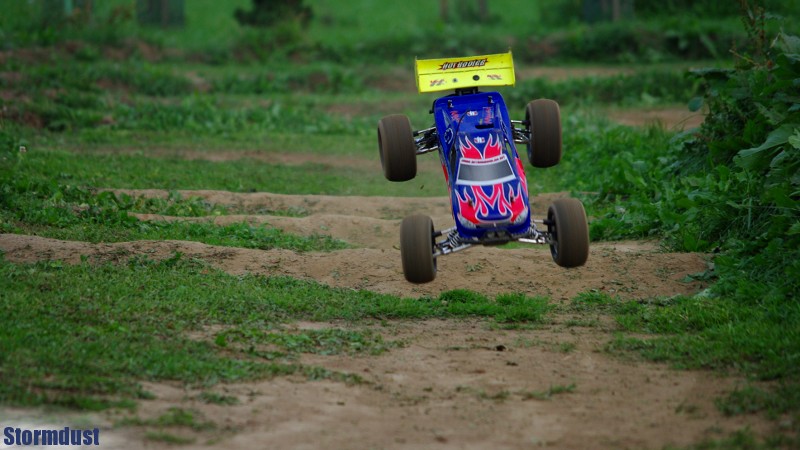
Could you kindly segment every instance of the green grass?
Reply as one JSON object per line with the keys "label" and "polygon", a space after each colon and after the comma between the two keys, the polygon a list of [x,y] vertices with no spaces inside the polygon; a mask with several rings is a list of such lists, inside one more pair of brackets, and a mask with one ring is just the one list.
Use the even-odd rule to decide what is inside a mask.
{"label": "green grass", "polygon": [[777,433],[764,439],[760,439],[750,428],[745,428],[720,439],[706,439],[698,443],[684,447],[679,448],[671,446],[665,447],[665,450],[761,450],[786,449],[796,448],[799,441],[797,437],[793,438],[783,434]]}
{"label": "green grass", "polygon": [[733,416],[747,414],[765,413],[770,419],[775,420],[790,414],[800,419],[800,390],[796,385],[786,384],[779,384],[773,389],[768,389],[752,386],[747,386],[740,388],[717,400],[717,408],[728,416]]}
{"label": "green grass", "polygon": [[361,331],[338,329],[311,330],[294,333],[285,333],[267,332],[259,328],[249,327],[233,327],[217,334],[214,343],[221,347],[240,347],[249,353],[271,359],[291,356],[300,353],[307,353],[324,355],[355,354],[380,355],[389,349],[400,345],[395,342],[384,342],[382,337],[378,334],[369,330]]}
{"label": "green grass", "polygon": [[[373,354],[391,350],[398,343],[386,342],[375,332],[336,329],[298,332],[281,331],[280,324],[299,320],[332,321],[484,317],[502,323],[543,322],[550,309],[547,300],[518,294],[498,296],[495,300],[467,291],[449,291],[436,298],[400,298],[363,291],[329,288],[313,282],[255,276],[231,276],[177,255],[162,261],[133,258],[125,265],[65,265],[56,261],[34,264],[0,263],[0,308],[7,313],[0,317],[0,347],[0,373],[5,381],[0,389],[1,403],[22,405],[55,404],[84,409],[131,406],[137,398],[151,398],[138,381],[175,381],[213,387],[216,383],[296,374],[312,379],[332,379],[347,382],[361,382],[357,375],[337,373],[321,368],[298,365],[292,356],[303,352],[326,354],[361,352]],[[187,337],[212,325],[224,326],[226,330],[204,339]]]}
{"label": "green grass", "polygon": [[142,221],[129,213],[142,212],[169,215],[173,213],[193,216],[210,213],[215,215],[221,212],[219,208],[194,199],[184,200],[173,194],[166,200],[152,200],[121,195],[117,196],[108,191],[97,194],[90,190],[68,185],[32,180],[19,170],[14,180],[1,180],[0,189],[4,195],[0,203],[0,231],[23,234],[33,234],[53,238],[94,242],[114,242],[151,239],[158,240],[168,239],[196,241],[208,244],[261,249],[283,248],[298,251],[328,251],[347,248],[349,244],[326,235],[297,236],[267,225],[252,225],[244,222],[219,226],[209,222],[175,221]]}
{"label": "green grass", "polygon": [[223,405],[234,405],[239,404],[239,400],[237,397],[218,393],[209,391],[204,391],[199,395],[199,399],[206,403],[210,404]]}
{"label": "green grass", "polygon": [[[389,183],[383,178],[376,153],[374,136],[305,136],[283,133],[265,136],[268,140],[250,139],[239,148],[230,149],[230,142],[220,137],[201,140],[170,131],[162,142],[158,138],[163,132],[145,133],[142,139],[138,133],[119,133],[113,143],[107,144],[110,134],[96,142],[82,145],[80,139],[66,141],[62,147],[82,152],[77,154],[60,150],[60,141],[35,137],[41,143],[32,145],[25,159],[25,165],[14,169],[24,171],[39,179],[54,179],[62,183],[83,186],[109,188],[214,189],[238,192],[267,192],[291,194],[410,196],[446,196],[446,187],[438,170],[422,170],[414,181],[406,183]],[[645,148],[649,154],[656,155],[665,150],[669,133],[657,128],[642,130],[619,126],[576,110],[566,110],[564,117],[564,158],[559,166],[545,170],[527,167],[530,194],[567,190],[598,193],[600,199],[614,198],[615,192],[599,192],[603,184],[615,183],[626,188],[649,183],[650,158],[632,150]],[[152,147],[155,154],[200,146],[199,154],[219,148],[232,152],[256,149],[265,156],[274,151],[288,152],[297,151],[309,156],[315,153],[348,155],[366,161],[374,160],[374,166],[346,167],[310,162],[302,164],[285,165],[245,159],[226,161],[185,160],[179,157],[161,156],[147,157]],[[585,176],[587,169],[599,165],[603,170],[591,177]],[[435,166],[436,155],[426,155],[424,163]],[[605,230],[592,234],[598,237],[615,234]],[[129,151],[132,140],[139,143],[139,150]],[[112,154],[93,154],[96,147]],[[125,150],[117,155],[113,153],[115,146]],[[524,147],[520,146],[521,157],[526,160]],[[616,222],[606,221],[604,227],[614,226]],[[643,229],[649,222],[634,225]]]}
{"label": "green grass", "polygon": [[[800,357],[800,331],[795,325],[800,317],[800,307],[796,304],[772,301],[757,301],[750,305],[724,297],[704,295],[649,299],[632,302],[625,302],[603,293],[582,293],[571,301],[568,311],[586,313],[597,311],[613,315],[621,330],[635,335],[620,334],[608,344],[608,349],[617,352],[634,352],[650,360],[667,362],[676,367],[695,369],[700,368],[739,372],[758,380],[796,380],[800,374],[797,362]],[[640,337],[643,332],[648,337]]]}
{"label": "green grass", "polygon": [[171,427],[182,427],[189,428],[195,431],[201,431],[215,428],[217,426],[212,422],[202,420],[202,415],[195,411],[174,407],[170,407],[167,412],[154,419],[126,418],[121,420],[115,425],[140,426],[146,426],[162,428]]}
{"label": "green grass", "polygon": [[179,445],[185,445],[190,444],[195,442],[195,438],[184,437],[161,431],[149,431],[145,433],[145,439],[150,440],[148,441],[163,442],[168,444]]}
{"label": "green grass", "polygon": [[[160,30],[155,28],[148,30],[152,39],[165,48],[181,48],[188,51],[199,52],[217,49],[221,50],[232,44],[237,36],[242,33],[241,28],[235,20],[232,13],[238,8],[248,9],[252,2],[248,0],[231,0],[223,2],[211,0],[194,0],[185,2],[186,26],[176,29]],[[215,33],[209,33],[208,30],[215,30]]]}
{"label": "green grass", "polygon": [[125,242],[139,240],[177,240],[201,242],[210,245],[266,250],[275,249],[286,249],[300,252],[315,251],[333,251],[351,247],[346,242],[321,234],[313,234],[309,236],[298,236],[267,225],[251,225],[245,222],[228,225],[216,225],[208,223],[143,221],[135,220],[125,227],[94,223],[90,221],[64,226],[32,225],[26,224],[14,225],[0,224],[3,231],[19,234],[29,234],[56,239],[100,243]]}
{"label": "green grass", "polygon": [[[650,106],[677,103],[687,105],[691,99],[700,93],[700,81],[691,77],[687,70],[651,69],[641,69],[630,75],[623,74],[619,75],[582,77],[578,76],[562,81],[550,81],[543,79],[532,79],[521,81],[514,90],[509,90],[506,99],[510,104],[524,105],[533,98],[550,98],[562,105],[591,105],[595,104],[637,106]],[[575,72],[580,74],[580,68]]]}
{"label": "green grass", "polygon": [[[528,8],[519,8],[519,4],[511,0],[501,0],[490,4],[490,12],[494,14],[492,22],[482,26],[475,24],[447,27],[441,23],[438,6],[422,0],[413,0],[409,3],[389,5],[376,3],[368,0],[360,0],[350,3],[346,9],[328,2],[316,1],[308,2],[314,9],[320,20],[315,21],[310,31],[312,37],[316,40],[323,40],[329,37],[332,29],[337,29],[341,33],[337,44],[343,47],[356,47],[360,43],[372,41],[381,34],[374,31],[381,29],[392,29],[392,33],[404,37],[422,35],[428,30],[436,30],[441,33],[457,30],[463,32],[471,27],[474,31],[488,29],[510,29],[519,30],[531,26],[536,20],[539,14],[538,9],[533,4]],[[456,5],[451,5],[451,17],[455,17],[457,13]],[[517,14],[504,14],[500,12],[514,9]]]}
{"label": "green grass", "polygon": [[41,152],[29,152],[24,170],[36,179],[52,179],[64,184],[100,188],[141,189],[151,188],[172,190],[210,189],[237,192],[266,192],[286,194],[422,196],[446,196],[446,187],[440,173],[427,173],[410,183],[389,183],[383,177],[377,157],[375,168],[351,167],[334,167],[313,162],[295,165],[274,164],[246,159],[217,162],[176,158],[151,158],[135,155],[77,155],[63,151]]}

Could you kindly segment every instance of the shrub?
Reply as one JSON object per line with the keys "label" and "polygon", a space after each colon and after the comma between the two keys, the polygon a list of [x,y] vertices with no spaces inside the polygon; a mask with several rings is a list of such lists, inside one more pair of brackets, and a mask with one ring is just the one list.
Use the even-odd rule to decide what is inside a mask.
{"label": "shrub", "polygon": [[[701,128],[677,136],[671,149],[658,159],[657,168],[638,173],[632,165],[624,177],[607,179],[600,191],[617,193],[614,199],[624,201],[613,211],[593,224],[593,237],[638,234],[647,229],[663,235],[675,249],[691,251],[721,251],[722,255],[716,259],[717,292],[746,301],[765,301],[776,298],[796,301],[800,288],[800,172],[800,103],[797,98],[795,80],[800,78],[800,38],[781,33],[771,40],[763,30],[765,11],[756,8],[744,17],[749,38],[747,47],[736,50],[737,64],[733,70],[707,70],[696,72],[706,88],[703,100],[709,112]],[[644,172],[650,181],[631,185],[627,180],[637,179]],[[632,226],[620,227],[621,222]]]}

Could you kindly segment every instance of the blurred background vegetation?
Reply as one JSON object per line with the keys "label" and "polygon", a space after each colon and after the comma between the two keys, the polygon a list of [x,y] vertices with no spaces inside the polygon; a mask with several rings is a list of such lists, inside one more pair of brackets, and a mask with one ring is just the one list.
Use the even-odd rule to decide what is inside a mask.
{"label": "blurred background vegetation", "polygon": [[[511,47],[519,61],[656,61],[709,58],[724,55],[731,46],[742,43],[745,37],[740,21],[741,7],[739,1],[565,0],[524,1],[514,0],[410,0],[401,4],[358,0],[344,3],[327,0],[263,1],[235,0],[220,2],[209,0],[2,0],[4,13],[0,21],[0,46],[5,49],[57,45],[78,39],[86,45],[130,45],[136,40],[158,49],[178,50],[180,56],[206,62],[269,60],[283,57],[305,60],[408,62],[409,58],[454,54],[489,53]],[[763,5],[771,14],[789,16],[800,10],[799,0],[763,0]],[[787,20],[767,23],[771,30],[795,24]]]}

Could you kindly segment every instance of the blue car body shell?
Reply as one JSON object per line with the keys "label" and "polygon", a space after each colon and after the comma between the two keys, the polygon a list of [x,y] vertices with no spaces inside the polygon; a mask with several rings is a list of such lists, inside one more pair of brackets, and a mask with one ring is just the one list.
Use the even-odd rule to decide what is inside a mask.
{"label": "blue car body shell", "polygon": [[531,228],[530,210],[525,173],[513,140],[513,129],[504,100],[498,92],[479,92],[442,97],[434,102],[432,111],[435,117],[435,125],[439,141],[440,157],[450,194],[452,210],[458,233],[462,239],[475,242],[500,241],[523,235]]}

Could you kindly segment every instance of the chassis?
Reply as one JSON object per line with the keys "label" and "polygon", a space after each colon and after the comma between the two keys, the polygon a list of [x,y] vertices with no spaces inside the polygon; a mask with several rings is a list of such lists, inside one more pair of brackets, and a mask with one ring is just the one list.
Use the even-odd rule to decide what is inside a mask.
{"label": "chassis", "polygon": [[400,247],[404,276],[412,283],[430,282],[436,277],[438,257],[480,245],[500,245],[510,242],[549,245],[553,260],[561,267],[583,266],[588,257],[588,227],[584,207],[578,200],[569,198],[556,200],[549,208],[546,218],[539,220],[531,218],[526,175],[515,144],[525,144],[530,165],[542,169],[558,164],[562,155],[560,108],[554,100],[540,99],[528,103],[524,120],[511,120],[503,98],[498,92],[480,92],[479,86],[514,85],[513,65],[510,53],[442,60],[417,60],[416,67],[418,88],[421,93],[452,89],[454,93],[436,99],[430,112],[434,117],[433,127],[414,131],[407,116],[398,114],[384,117],[378,123],[379,152],[385,177],[391,181],[406,181],[416,177],[416,156],[431,152],[438,152],[448,187],[455,226],[436,231],[430,216],[410,215],[401,222]]}

